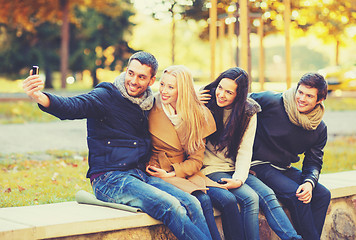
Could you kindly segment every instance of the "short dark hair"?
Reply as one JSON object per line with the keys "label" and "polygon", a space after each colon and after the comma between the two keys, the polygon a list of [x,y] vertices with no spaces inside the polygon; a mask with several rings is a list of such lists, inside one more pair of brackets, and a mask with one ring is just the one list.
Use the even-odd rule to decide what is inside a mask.
{"label": "short dark hair", "polygon": [[128,62],[128,66],[130,64],[132,60],[136,60],[140,62],[142,65],[146,65],[151,68],[151,78],[155,76],[157,74],[158,68],[158,62],[155,57],[151,54],[147,52],[141,51],[134,53],[130,58]]}
{"label": "short dark hair", "polygon": [[304,85],[312,88],[316,88],[318,91],[317,97],[317,101],[321,100],[325,100],[327,96],[328,91],[327,93],[328,86],[323,76],[317,73],[305,73],[301,78],[298,83],[297,88],[298,89],[300,85]]}

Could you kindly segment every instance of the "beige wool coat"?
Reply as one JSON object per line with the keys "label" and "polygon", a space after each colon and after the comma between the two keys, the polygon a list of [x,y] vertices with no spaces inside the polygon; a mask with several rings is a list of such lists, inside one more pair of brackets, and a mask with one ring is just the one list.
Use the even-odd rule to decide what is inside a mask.
{"label": "beige wool coat", "polygon": [[[149,131],[151,135],[152,143],[152,153],[149,164],[163,169],[168,172],[175,171],[176,177],[161,178],[164,180],[181,189],[186,192],[191,193],[197,190],[203,190],[205,193],[209,186],[220,187],[220,184],[213,181],[200,172],[203,165],[203,161],[205,146],[191,154],[187,154],[185,147],[186,143],[182,143],[179,136],[183,136],[184,127],[182,127],[177,131],[163,110],[159,96],[156,97],[154,106],[151,110],[148,117],[149,121]],[[204,138],[216,131],[215,122],[212,115],[206,107],[205,109],[208,113],[209,119],[207,126],[200,130],[204,131]]]}

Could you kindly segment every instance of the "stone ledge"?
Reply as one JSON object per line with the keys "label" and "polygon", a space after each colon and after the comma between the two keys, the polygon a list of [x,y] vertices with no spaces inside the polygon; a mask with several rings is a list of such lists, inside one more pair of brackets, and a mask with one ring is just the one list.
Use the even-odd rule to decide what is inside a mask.
{"label": "stone ledge", "polygon": [[[42,239],[92,233],[106,231],[111,231],[139,227],[143,227],[160,224],[161,222],[152,218],[144,213],[134,213],[110,208],[77,203],[73,201],[60,203],[31,206],[7,208],[0,209],[0,239],[23,239],[23,236],[28,236],[28,239]],[[8,237],[3,238],[4,234]]]}
{"label": "stone ledge", "polygon": [[[75,239],[101,239],[105,236],[117,237],[121,235],[120,239],[125,239],[121,236],[127,236],[127,239],[153,239],[158,236],[162,239],[174,239],[174,236],[162,225],[160,221],[154,219],[144,213],[136,213],[110,208],[76,203],[78,202],[65,202],[59,203],[32,206],[5,208],[0,209],[0,239],[48,239],[52,238]],[[341,227],[332,219],[344,218],[345,213],[350,213],[350,221],[354,223],[347,227],[352,231],[355,229],[356,193],[356,171],[327,174],[322,174],[319,181],[328,188],[329,188],[332,194],[332,203],[328,215],[322,236],[330,235],[324,232],[333,231]],[[261,229],[264,233],[261,239],[278,239],[270,229],[266,231]],[[221,230],[221,222],[218,213],[217,216],[218,226]],[[260,223],[264,221],[262,216],[260,216]],[[343,209],[343,214],[339,214],[341,208]],[[265,222],[260,225],[268,227]],[[162,233],[167,238],[161,237]]]}
{"label": "stone ledge", "polygon": [[354,195],[356,194],[356,171],[347,171],[343,172],[322,174],[320,176],[319,182],[329,189],[331,192],[331,197],[332,199],[349,196]]}

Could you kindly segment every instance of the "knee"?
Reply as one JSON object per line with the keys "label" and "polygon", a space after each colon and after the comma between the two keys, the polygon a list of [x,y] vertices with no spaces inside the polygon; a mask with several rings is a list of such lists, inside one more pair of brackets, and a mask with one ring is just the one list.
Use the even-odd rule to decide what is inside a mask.
{"label": "knee", "polygon": [[331,200],[331,194],[330,190],[329,190],[326,188],[324,188],[319,195],[320,196],[319,199],[325,203],[329,204]]}
{"label": "knee", "polygon": [[144,209],[143,210],[150,215],[160,220],[166,216],[168,216],[172,214],[180,218],[186,215],[187,213],[186,209],[181,204],[179,200],[173,197],[164,197],[159,200],[161,201],[155,201],[151,206]]}
{"label": "knee", "polygon": [[[238,206],[238,202],[236,198],[233,194],[224,194],[226,195],[222,195],[217,199],[215,199],[214,203],[214,205],[217,205],[218,209],[222,211],[225,209],[229,209],[233,206]],[[215,204],[216,201],[217,204]]]}
{"label": "knee", "polygon": [[278,206],[279,204],[276,196],[272,190],[268,191],[264,192],[265,193],[261,196],[260,205],[263,206],[267,205],[270,206]]}
{"label": "knee", "polygon": [[250,194],[244,198],[242,202],[243,202],[244,206],[251,208],[253,208],[258,209],[259,207],[259,196],[254,192],[250,192]]}

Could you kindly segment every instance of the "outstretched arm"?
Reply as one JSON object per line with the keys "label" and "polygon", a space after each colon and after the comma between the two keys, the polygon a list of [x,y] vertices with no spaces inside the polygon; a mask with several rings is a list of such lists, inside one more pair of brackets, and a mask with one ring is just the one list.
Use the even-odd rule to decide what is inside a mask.
{"label": "outstretched arm", "polygon": [[[26,94],[39,104],[47,108],[48,107],[50,106],[50,101],[47,95],[40,91],[43,90],[44,86],[44,82],[40,79],[39,75],[29,75],[23,82],[23,88]],[[31,69],[30,74],[32,74],[32,70]]]}

